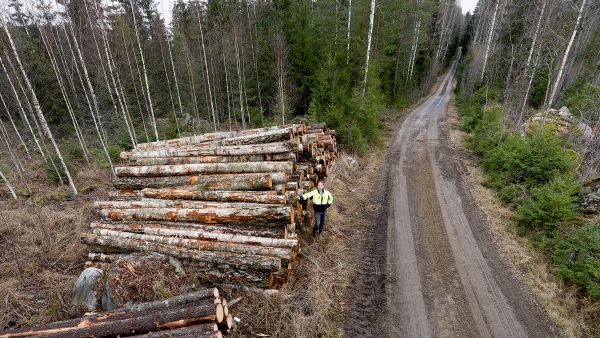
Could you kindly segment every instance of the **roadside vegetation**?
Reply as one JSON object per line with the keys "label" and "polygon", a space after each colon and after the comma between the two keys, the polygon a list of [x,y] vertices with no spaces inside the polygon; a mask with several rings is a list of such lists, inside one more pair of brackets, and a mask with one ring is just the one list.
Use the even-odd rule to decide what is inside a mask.
{"label": "roadside vegetation", "polygon": [[481,87],[470,98],[458,92],[457,101],[459,113],[462,119],[462,127],[468,134],[465,145],[477,155],[486,179],[485,185],[495,191],[502,203],[512,209],[517,233],[528,240],[532,247],[544,254],[555,274],[567,283],[577,287],[582,303],[591,304],[590,308],[597,308],[600,300],[600,223],[584,214],[579,205],[583,185],[579,182],[581,163],[580,157],[566,138],[558,136],[550,125],[539,128],[530,135],[518,129],[508,128],[503,121],[502,106],[496,101],[498,90]]}

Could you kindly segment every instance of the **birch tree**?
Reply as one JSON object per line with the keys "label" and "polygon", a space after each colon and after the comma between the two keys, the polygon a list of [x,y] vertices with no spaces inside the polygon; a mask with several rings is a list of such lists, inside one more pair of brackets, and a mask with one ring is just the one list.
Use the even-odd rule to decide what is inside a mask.
{"label": "birch tree", "polygon": [[555,100],[558,94],[558,90],[560,85],[562,81],[563,74],[567,60],[576,37],[581,27],[581,21],[585,6],[586,6],[587,0],[583,0],[581,4],[574,28],[571,35],[570,39],[563,55],[562,61],[558,70],[558,73],[555,80],[554,85],[547,104],[548,107],[551,107]]}
{"label": "birch tree", "polygon": [[30,92],[34,108],[43,130],[46,135],[52,144],[67,177],[68,182],[74,195],[79,194],[73,180],[70,172],[65,162],[58,146],[55,140],[43,114],[35,92],[23,67],[18,54],[13,40],[4,18],[3,16],[0,20],[7,38],[14,57],[25,81],[26,85]]}
{"label": "birch tree", "polygon": [[371,4],[369,21],[368,40],[367,45],[366,58],[364,76],[364,83],[363,88],[362,95],[364,98],[366,91],[367,87],[368,75],[369,63],[371,47],[372,35],[374,22],[374,18],[375,10],[376,0],[371,0]]}
{"label": "birch tree", "polygon": [[488,35],[484,57],[483,65],[481,73],[480,80],[483,80],[483,78],[485,74],[487,64],[492,41],[494,34],[495,25],[496,21],[496,17],[498,10],[500,0],[496,0],[496,3],[493,15],[489,33]]}

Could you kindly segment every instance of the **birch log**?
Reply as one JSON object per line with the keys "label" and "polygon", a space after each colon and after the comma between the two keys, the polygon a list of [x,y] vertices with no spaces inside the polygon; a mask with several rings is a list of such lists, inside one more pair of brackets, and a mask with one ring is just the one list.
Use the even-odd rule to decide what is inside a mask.
{"label": "birch log", "polygon": [[117,177],[148,177],[165,176],[186,175],[209,174],[246,173],[287,173],[291,174],[294,165],[290,162],[282,162],[274,161],[272,162],[245,162],[217,163],[204,163],[192,164],[170,165],[144,166],[122,167],[116,167],[115,172]]}
{"label": "birch log", "polygon": [[116,188],[123,189],[142,189],[146,187],[154,188],[171,187],[190,185],[195,186],[197,190],[249,190],[270,190],[273,186],[273,179],[271,174],[267,173],[262,174],[243,174],[231,175],[227,174],[215,175],[183,176],[149,177],[116,177],[113,183]]}
{"label": "birch log", "polygon": [[266,203],[273,204],[286,204],[288,199],[284,196],[254,191],[197,191],[186,189],[179,189],[175,188],[171,189],[158,189],[146,188],[141,191],[141,196],[149,198],[170,199],[197,200],[213,201],[234,202]]}
{"label": "birch log", "polygon": [[252,209],[205,209],[199,210],[191,209],[169,208],[120,209],[102,209],[97,211],[104,220],[119,221],[170,221],[197,222],[209,224],[240,224],[274,226],[289,224],[293,222],[292,215],[293,210],[289,207],[285,206],[279,206],[275,207],[256,207]]}
{"label": "birch log", "polygon": [[172,256],[178,258],[191,260],[213,265],[225,264],[234,267],[245,269],[256,269],[261,270],[276,271],[281,268],[281,259],[274,257],[269,257],[254,255],[248,255],[228,252],[200,251],[196,249],[184,249],[180,247],[151,242],[129,238],[120,238],[83,233],[79,236],[83,242],[89,244],[98,245],[104,248],[116,248],[128,251],[156,252]]}
{"label": "birch log", "polygon": [[274,161],[297,161],[296,153],[292,152],[286,153],[263,154],[255,155],[222,156],[206,156],[184,157],[153,157],[139,158],[129,161],[131,165],[147,166],[156,165],[195,164],[206,163],[218,163],[241,162],[251,162]]}
{"label": "birch log", "polygon": [[148,157],[166,157],[205,156],[217,155],[221,156],[263,154],[286,153],[297,150],[296,145],[289,142],[277,142],[275,143],[253,145],[225,146],[193,146],[178,148],[169,148],[151,151],[133,152],[121,152],[121,159],[134,159]]}
{"label": "birch log", "polygon": [[192,250],[196,252],[215,252],[215,254],[224,253],[232,253],[246,255],[253,255],[269,257],[275,257],[280,259],[289,260],[292,258],[291,248],[269,247],[235,243],[231,243],[216,241],[210,241],[195,239],[157,235],[144,234],[124,232],[105,229],[94,229],[92,233],[99,236],[113,239],[116,241],[123,239],[128,240],[136,240],[145,243],[157,243],[176,247],[182,250]]}
{"label": "birch log", "polygon": [[197,231],[202,233],[201,237],[207,239],[228,238],[235,242],[236,240],[232,236],[245,236],[253,238],[282,238],[286,235],[284,228],[236,225],[233,226],[224,224],[207,224],[183,222],[173,222],[165,221],[160,223],[148,221],[137,221],[135,222],[91,222],[90,229],[99,228],[124,231],[130,232],[154,234],[161,229],[188,231]]}

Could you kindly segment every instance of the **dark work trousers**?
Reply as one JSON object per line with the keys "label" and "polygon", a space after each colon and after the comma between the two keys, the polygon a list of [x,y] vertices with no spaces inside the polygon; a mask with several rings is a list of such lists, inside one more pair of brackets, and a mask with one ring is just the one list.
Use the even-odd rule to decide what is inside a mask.
{"label": "dark work trousers", "polygon": [[316,235],[317,233],[321,234],[320,233],[325,230],[325,211],[316,211],[314,212],[315,220],[315,224],[313,230],[313,235]]}

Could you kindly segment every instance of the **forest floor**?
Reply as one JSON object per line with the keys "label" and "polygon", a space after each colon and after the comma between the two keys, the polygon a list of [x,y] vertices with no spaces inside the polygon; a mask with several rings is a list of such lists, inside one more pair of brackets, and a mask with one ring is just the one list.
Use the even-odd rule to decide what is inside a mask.
{"label": "forest floor", "polygon": [[448,107],[453,95],[452,73],[449,73],[435,92],[403,119],[392,136],[372,199],[382,205],[371,224],[359,261],[360,271],[353,280],[354,289],[348,294],[354,296],[347,317],[345,336],[556,336],[560,333],[546,312],[534,299],[506,260],[500,254],[496,234],[490,230],[490,225],[465,182],[469,171],[465,168],[466,154],[451,143],[447,117]]}

